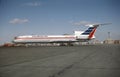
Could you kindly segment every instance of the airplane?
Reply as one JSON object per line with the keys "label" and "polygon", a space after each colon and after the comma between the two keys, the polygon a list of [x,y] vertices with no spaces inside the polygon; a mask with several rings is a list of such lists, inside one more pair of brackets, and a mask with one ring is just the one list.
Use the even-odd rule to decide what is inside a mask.
{"label": "airplane", "polygon": [[106,23],[104,24],[97,24],[89,25],[89,28],[87,30],[83,31],[74,31],[74,34],[72,35],[32,35],[18,36],[14,38],[13,43],[19,44],[22,43],[20,44],[34,43],[58,43],[65,44],[63,43],[72,44],[74,42],[87,42],[93,39],[95,39],[95,35],[94,35],[96,31],[97,27],[99,27],[101,25],[107,25],[110,23]]}

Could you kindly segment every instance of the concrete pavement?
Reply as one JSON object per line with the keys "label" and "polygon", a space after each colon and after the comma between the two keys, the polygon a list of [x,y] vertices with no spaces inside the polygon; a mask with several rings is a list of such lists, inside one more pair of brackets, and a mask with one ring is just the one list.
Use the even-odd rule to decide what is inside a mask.
{"label": "concrete pavement", "polygon": [[50,47],[27,47],[5,48],[0,48],[0,77],[120,77],[120,45],[89,45],[87,46],[76,46]]}

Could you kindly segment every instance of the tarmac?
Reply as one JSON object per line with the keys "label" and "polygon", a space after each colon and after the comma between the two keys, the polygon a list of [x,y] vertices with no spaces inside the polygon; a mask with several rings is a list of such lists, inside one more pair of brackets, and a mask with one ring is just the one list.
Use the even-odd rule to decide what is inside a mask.
{"label": "tarmac", "polygon": [[1,47],[0,50],[0,77],[120,77],[120,45],[83,45],[79,46],[54,46],[56,47],[51,46],[45,47],[46,46],[40,47]]}

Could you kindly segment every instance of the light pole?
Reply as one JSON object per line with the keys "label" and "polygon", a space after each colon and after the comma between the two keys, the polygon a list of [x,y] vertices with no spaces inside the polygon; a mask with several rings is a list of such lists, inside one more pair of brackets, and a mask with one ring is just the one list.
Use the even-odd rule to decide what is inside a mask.
{"label": "light pole", "polygon": [[110,39],[110,32],[108,32],[108,39]]}

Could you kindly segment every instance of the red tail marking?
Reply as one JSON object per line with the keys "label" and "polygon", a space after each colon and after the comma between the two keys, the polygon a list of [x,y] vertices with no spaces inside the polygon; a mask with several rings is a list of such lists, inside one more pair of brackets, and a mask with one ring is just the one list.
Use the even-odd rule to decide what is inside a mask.
{"label": "red tail marking", "polygon": [[95,27],[91,33],[90,33],[88,38],[91,39],[93,36],[96,30],[96,29]]}

